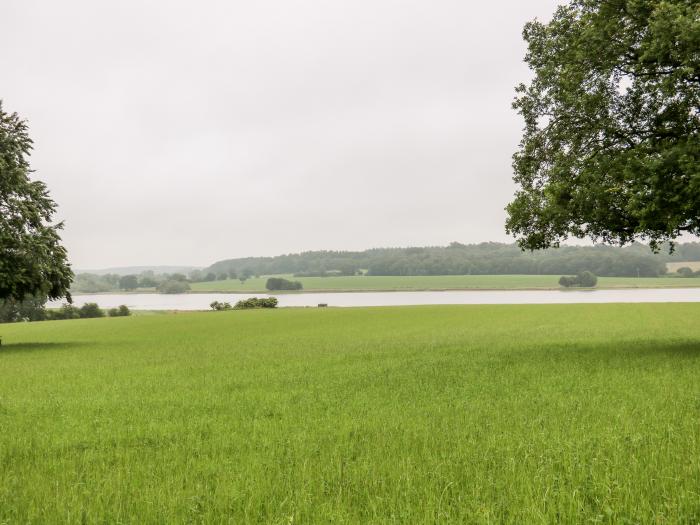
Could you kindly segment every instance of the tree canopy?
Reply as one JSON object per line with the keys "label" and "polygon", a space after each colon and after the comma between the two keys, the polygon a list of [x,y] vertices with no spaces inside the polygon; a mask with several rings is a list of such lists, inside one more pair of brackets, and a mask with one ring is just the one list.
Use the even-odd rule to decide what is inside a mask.
{"label": "tree canopy", "polygon": [[26,122],[20,119],[16,113],[9,114],[4,111],[0,100],[0,300],[21,301],[28,297],[56,299],[66,296],[70,301],[69,288],[73,275],[67,259],[67,253],[61,242],[59,232],[63,223],[51,223],[56,206],[43,182],[29,179],[31,172],[28,159],[33,144],[28,134]]}
{"label": "tree canopy", "polygon": [[507,231],[515,235],[522,248],[537,249],[554,246],[570,236],[623,245],[637,239],[648,239],[652,248],[685,232],[700,234],[700,4],[695,0],[575,0],[558,8],[549,24],[533,21],[526,25],[523,34],[528,46],[526,61],[535,74],[529,85],[520,84],[514,106],[526,122],[519,150],[514,156],[514,179],[519,188],[512,203],[508,205]]}

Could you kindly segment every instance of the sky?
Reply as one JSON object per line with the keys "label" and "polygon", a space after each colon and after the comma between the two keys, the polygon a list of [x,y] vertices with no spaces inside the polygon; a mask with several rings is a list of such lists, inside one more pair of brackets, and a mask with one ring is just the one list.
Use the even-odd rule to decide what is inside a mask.
{"label": "sky", "polygon": [[522,119],[510,108],[516,84],[530,79],[521,32],[528,19],[549,20],[558,2],[551,0],[481,2],[458,0],[349,0],[173,1],[123,0],[118,2],[5,0],[0,8],[0,95],[5,109],[27,119],[35,146],[31,159],[33,176],[46,182],[59,207],[57,218],[66,222],[62,237],[75,268],[174,264],[204,266],[224,258],[280,254],[320,249],[349,250],[393,246],[445,245],[451,242],[511,241],[504,231],[505,207],[513,195],[511,157],[521,137]]}

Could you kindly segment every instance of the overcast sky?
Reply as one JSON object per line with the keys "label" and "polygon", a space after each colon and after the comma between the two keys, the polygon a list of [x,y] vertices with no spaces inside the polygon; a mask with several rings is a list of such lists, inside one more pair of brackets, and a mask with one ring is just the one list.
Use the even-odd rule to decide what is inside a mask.
{"label": "overcast sky", "polygon": [[91,268],[143,264],[208,264],[222,258],[286,253],[315,249],[360,249],[385,246],[442,245],[454,240],[463,242],[506,241],[503,209],[512,195],[511,156],[519,140],[522,123],[510,107],[516,84],[530,77],[523,60],[522,25],[531,18],[549,19],[558,1],[548,0],[481,2],[460,0],[158,1],[54,1],[5,0],[0,8],[0,96],[7,111],[15,111],[28,120],[35,145],[32,162],[36,177],[46,181],[66,223],[63,237],[75,268]]}

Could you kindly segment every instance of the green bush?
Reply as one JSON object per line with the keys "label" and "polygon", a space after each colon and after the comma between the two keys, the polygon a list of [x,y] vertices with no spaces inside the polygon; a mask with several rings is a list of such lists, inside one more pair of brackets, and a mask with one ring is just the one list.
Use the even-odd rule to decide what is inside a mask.
{"label": "green bush", "polygon": [[681,267],[676,270],[676,272],[682,277],[693,277],[696,275],[690,267]]}
{"label": "green bush", "polygon": [[111,317],[116,317],[127,316],[131,315],[131,313],[129,309],[126,305],[121,305],[117,308],[112,308],[108,311],[108,315]]}
{"label": "green bush", "polygon": [[282,278],[271,277],[267,280],[266,285],[266,289],[271,291],[278,290],[302,290],[302,283],[298,281],[292,281]]}
{"label": "green bush", "polygon": [[230,303],[226,302],[212,301],[214,302],[210,303],[210,307],[212,310],[219,311],[229,310],[233,308],[232,307]]}
{"label": "green bush", "polygon": [[105,316],[105,312],[101,309],[99,307],[97,303],[85,303],[79,310],[79,314],[80,318],[97,318]]}
{"label": "green bush", "polygon": [[277,307],[278,303],[278,299],[274,297],[266,298],[260,298],[255,297],[239,301],[235,304],[234,309],[246,309],[269,308],[273,308]]}
{"label": "green bush", "polygon": [[597,276],[589,271],[584,271],[574,276],[564,276],[560,277],[559,282],[560,286],[568,288],[571,287],[580,287],[591,288],[597,286]]}

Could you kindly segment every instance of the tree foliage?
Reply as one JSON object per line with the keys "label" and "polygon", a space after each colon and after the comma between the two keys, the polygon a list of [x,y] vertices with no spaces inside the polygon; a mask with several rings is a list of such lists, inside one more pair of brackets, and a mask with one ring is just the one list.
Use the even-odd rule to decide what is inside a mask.
{"label": "tree foliage", "polygon": [[568,288],[571,287],[582,287],[591,288],[597,286],[597,276],[589,271],[584,271],[574,276],[562,276],[559,280],[560,286]]}
{"label": "tree foliage", "polygon": [[266,289],[271,291],[280,290],[301,290],[303,287],[301,281],[292,281],[282,278],[271,277],[267,280],[266,285]]}
{"label": "tree foliage", "polygon": [[515,235],[523,248],[534,249],[556,246],[569,236],[625,245],[635,239],[649,239],[652,248],[685,232],[700,234],[700,4],[695,0],[575,0],[558,8],[550,23],[528,22],[523,33],[528,45],[526,61],[535,74],[530,85],[520,85],[514,107],[525,118],[525,128],[519,151],[514,156],[515,181],[520,187],[508,209],[507,231]]}
{"label": "tree foliage", "polygon": [[238,310],[241,309],[248,309],[271,308],[276,308],[278,304],[278,299],[274,297],[263,298],[251,297],[253,298],[244,299],[239,301],[235,304],[233,308]]}
{"label": "tree foliage", "polygon": [[33,145],[28,133],[27,124],[15,113],[10,114],[5,112],[0,101],[0,300],[9,299],[22,302],[26,297],[57,299],[66,296],[70,302],[69,286],[74,275],[67,260],[67,253],[61,242],[59,232],[63,223],[53,223],[52,219],[57,207],[43,182],[29,179],[31,171],[28,159]]}
{"label": "tree foliage", "polygon": [[124,275],[119,278],[119,288],[125,290],[133,290],[138,288],[138,276],[131,274],[133,275]]}
{"label": "tree foliage", "polygon": [[379,248],[356,252],[326,251],[315,251],[269,257],[260,257],[223,260],[215,263],[205,271],[218,272],[231,269],[235,271],[245,267],[253,268],[256,274],[265,275],[293,274],[297,276],[310,276],[351,275],[358,272],[343,272],[350,268],[366,270],[367,275],[448,275],[549,274],[553,275],[574,274],[587,269],[601,276],[657,276],[665,272],[665,263],[669,261],[689,261],[700,260],[700,243],[677,244],[675,254],[652,254],[646,245],[636,243],[622,248],[610,246],[564,246],[558,249],[524,252],[514,243],[508,244],[491,242],[468,245],[454,242],[447,246],[396,248]]}

